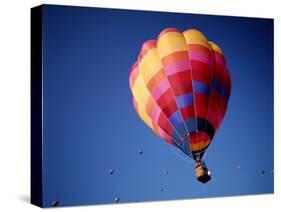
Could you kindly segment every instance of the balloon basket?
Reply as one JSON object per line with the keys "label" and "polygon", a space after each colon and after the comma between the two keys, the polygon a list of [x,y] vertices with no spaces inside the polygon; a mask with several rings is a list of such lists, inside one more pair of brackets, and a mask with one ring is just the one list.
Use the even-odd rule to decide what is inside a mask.
{"label": "balloon basket", "polygon": [[211,180],[211,175],[209,171],[206,167],[203,167],[202,165],[198,165],[200,166],[196,167],[195,171],[195,175],[196,175],[198,181],[205,184],[206,183]]}

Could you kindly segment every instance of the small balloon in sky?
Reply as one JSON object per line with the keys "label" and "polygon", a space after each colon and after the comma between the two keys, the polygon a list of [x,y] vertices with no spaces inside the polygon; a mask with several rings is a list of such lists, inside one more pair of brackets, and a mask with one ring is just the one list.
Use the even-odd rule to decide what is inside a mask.
{"label": "small balloon in sky", "polygon": [[59,201],[58,200],[54,200],[52,203],[53,208],[54,207],[57,207],[59,205]]}
{"label": "small balloon in sky", "polygon": [[260,172],[263,174],[265,174],[265,171]]}
{"label": "small balloon in sky", "polygon": [[118,203],[120,200],[120,198],[119,197],[115,197],[114,201],[116,202],[114,203]]}
{"label": "small balloon in sky", "polygon": [[166,169],[165,174],[168,175],[169,173],[168,169],[167,171]]}
{"label": "small balloon in sky", "polygon": [[138,152],[139,154],[143,154],[143,150],[141,149],[139,149]]}
{"label": "small balloon in sky", "polygon": [[163,191],[163,187],[160,187],[160,191]]}
{"label": "small balloon in sky", "polygon": [[112,175],[114,174],[115,170],[113,169],[109,169],[109,174]]}

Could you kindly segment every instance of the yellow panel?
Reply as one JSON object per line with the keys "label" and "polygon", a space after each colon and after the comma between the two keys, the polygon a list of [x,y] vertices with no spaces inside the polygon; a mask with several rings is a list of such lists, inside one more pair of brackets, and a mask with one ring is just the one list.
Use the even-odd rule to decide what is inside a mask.
{"label": "yellow panel", "polygon": [[160,57],[162,58],[174,52],[181,51],[187,51],[187,48],[185,40],[182,34],[183,33],[175,32],[168,32],[163,35],[157,40],[157,49]]}
{"label": "yellow panel", "polygon": [[132,92],[137,103],[138,107],[138,112],[141,117],[146,124],[151,128],[152,128],[151,118],[147,115],[145,109],[149,99],[150,95],[149,91],[147,89],[141,76],[139,76],[136,80],[133,87]]}
{"label": "yellow panel", "polygon": [[209,46],[207,38],[199,31],[194,29],[189,29],[191,30],[187,30],[184,32],[183,33],[186,43],[187,44],[198,44],[206,47],[210,49],[210,46]]}
{"label": "yellow panel", "polygon": [[150,117],[148,117],[146,113],[145,113],[142,109],[138,111],[139,116],[140,116],[145,123],[152,129],[153,129],[152,124],[152,119],[151,121]]}
{"label": "yellow panel", "polygon": [[162,69],[162,64],[161,62],[156,48],[148,51],[146,55],[143,57],[139,63],[139,70],[146,85],[150,80],[156,73]]}
{"label": "yellow panel", "polygon": [[138,103],[138,105],[144,105],[144,107],[147,103],[148,99],[150,95],[150,94],[145,85],[143,79],[139,76],[136,80],[132,91],[134,96]]}
{"label": "yellow panel", "polygon": [[212,49],[222,54],[223,56],[223,51],[222,50],[216,43],[209,41],[209,45],[213,48]]}
{"label": "yellow panel", "polygon": [[151,128],[156,135],[160,136],[156,128],[153,127],[153,122],[151,118],[149,117],[145,111],[145,107],[144,109],[141,105],[139,108],[138,106],[138,110],[137,112],[140,117],[146,124],[147,125]]}

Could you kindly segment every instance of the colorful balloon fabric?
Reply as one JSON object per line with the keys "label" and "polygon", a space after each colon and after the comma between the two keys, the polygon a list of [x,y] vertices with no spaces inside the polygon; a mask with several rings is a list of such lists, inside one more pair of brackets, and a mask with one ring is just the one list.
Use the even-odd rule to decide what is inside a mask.
{"label": "colorful balloon fabric", "polygon": [[142,47],[137,60],[132,67],[129,78],[130,86],[133,96],[133,104],[136,111],[143,121],[160,137],[169,143],[178,147],[188,156],[196,161],[201,161],[204,154],[220,125],[226,112],[227,106],[231,91],[231,81],[230,74],[226,66],[226,62],[221,48],[213,42],[208,41],[206,37],[199,31],[195,29],[191,29],[181,32],[174,28],[167,28],[161,32],[156,40],[150,40],[145,42]]}

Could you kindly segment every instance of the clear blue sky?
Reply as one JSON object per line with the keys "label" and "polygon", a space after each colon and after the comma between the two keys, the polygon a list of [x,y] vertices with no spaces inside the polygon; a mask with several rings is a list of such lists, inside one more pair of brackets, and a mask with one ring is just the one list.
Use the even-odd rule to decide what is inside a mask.
{"label": "clear blue sky", "polygon": [[[273,120],[273,21],[269,19],[262,19],[147,12],[123,10],[115,10],[71,7],[45,6],[43,19],[44,89],[44,129],[43,182],[44,206],[51,206],[52,201],[58,200],[60,205],[97,204],[113,203],[116,196],[120,199],[120,203],[125,202],[177,199],[256,194],[273,192]],[[208,151],[205,160],[212,173],[213,179],[207,184],[198,183],[194,175],[194,165],[186,160],[182,154],[156,136],[139,118],[132,105],[128,79],[130,68],[136,59],[142,43],[157,36],[160,31],[168,27],[175,27],[181,30],[196,28],[203,32],[208,38],[221,46],[227,59],[229,69],[231,73],[233,88],[225,118]],[[114,169],[114,174],[109,174],[109,169]],[[143,154],[138,153],[139,149],[143,150]]]}

